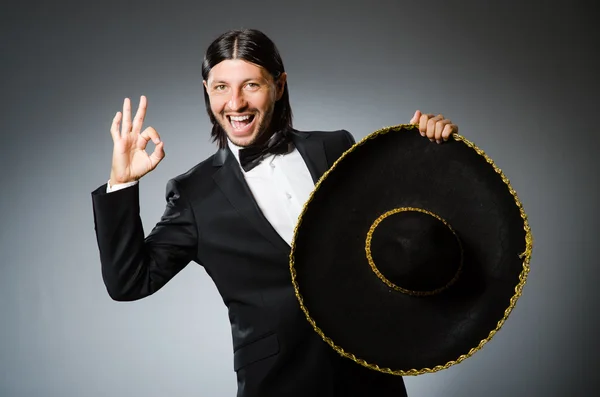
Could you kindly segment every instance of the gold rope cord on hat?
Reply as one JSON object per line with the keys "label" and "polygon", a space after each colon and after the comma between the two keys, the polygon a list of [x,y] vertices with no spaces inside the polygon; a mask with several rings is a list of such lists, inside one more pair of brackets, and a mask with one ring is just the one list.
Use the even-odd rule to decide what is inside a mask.
{"label": "gold rope cord on hat", "polygon": [[454,132],[451,136],[454,140],[464,143],[487,161],[499,175],[513,197],[523,219],[525,235],[525,251],[518,256],[523,260],[522,264],[523,269],[519,275],[519,282],[515,288],[515,292],[510,301],[509,307],[505,310],[503,318],[498,321],[496,328],[490,331],[487,338],[481,340],[478,346],[471,348],[467,353],[460,356],[455,360],[450,361],[445,364],[429,368],[402,370],[395,370],[370,363],[345,350],[324,334],[309,314],[298,286],[296,270],[294,264],[294,256],[297,234],[304,215],[317,190],[326,178],[347,155],[363,144],[379,135],[403,129],[412,130],[419,127],[415,124],[400,124],[378,130],[366,136],[343,153],[321,177],[317,182],[309,197],[304,205],[295,228],[291,245],[290,260],[290,270],[293,287],[301,308],[309,322],[317,334],[339,354],[367,368],[393,375],[412,376],[435,372],[446,369],[465,360],[481,349],[500,329],[504,324],[522,293],[530,268],[530,262],[533,245],[533,238],[526,214],[516,192],[512,187],[509,181],[500,168],[496,166],[492,159],[473,143]]}
{"label": "gold rope cord on hat", "polygon": [[[455,283],[459,276],[463,266],[463,257],[464,253],[461,241],[454,230],[447,221],[434,213],[424,209],[412,207],[400,207],[386,212],[377,218],[372,225],[367,233],[365,248],[367,260],[371,268],[378,278],[391,288],[402,293],[413,296],[429,296],[437,294],[448,288]],[[431,216],[442,222],[452,233],[458,242],[461,254],[459,266],[454,276],[448,283],[441,287],[430,291],[416,291],[403,288],[389,281],[380,271],[375,264],[371,252],[371,244],[372,236],[377,226],[388,216],[402,212],[407,212],[410,211],[414,211],[423,213]]]}

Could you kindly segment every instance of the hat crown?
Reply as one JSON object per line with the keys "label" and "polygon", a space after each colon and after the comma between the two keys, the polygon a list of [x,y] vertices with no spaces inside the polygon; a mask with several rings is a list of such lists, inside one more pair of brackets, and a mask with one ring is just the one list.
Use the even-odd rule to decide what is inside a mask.
{"label": "hat crown", "polygon": [[457,235],[442,219],[426,211],[419,211],[415,209],[391,213],[379,222],[374,230],[370,243],[371,254],[375,265],[384,278],[400,289],[410,293],[421,294],[431,294],[439,292],[453,283],[460,269],[462,260],[462,249]]}

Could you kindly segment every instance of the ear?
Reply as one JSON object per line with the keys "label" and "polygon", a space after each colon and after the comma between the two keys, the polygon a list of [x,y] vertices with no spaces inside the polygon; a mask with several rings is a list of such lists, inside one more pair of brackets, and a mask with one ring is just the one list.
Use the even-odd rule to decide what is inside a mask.
{"label": "ear", "polygon": [[208,92],[207,81],[205,80],[203,80],[203,84],[206,91],[207,92]]}
{"label": "ear", "polygon": [[276,83],[276,90],[277,88],[276,96],[276,100],[280,100],[284,92],[287,79],[287,73],[283,72],[279,77],[275,83]]}

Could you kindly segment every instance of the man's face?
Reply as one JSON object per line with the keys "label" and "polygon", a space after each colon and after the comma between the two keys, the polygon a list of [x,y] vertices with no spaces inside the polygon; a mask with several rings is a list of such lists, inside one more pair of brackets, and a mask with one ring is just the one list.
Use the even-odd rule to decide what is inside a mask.
{"label": "man's face", "polygon": [[286,79],[285,73],[275,82],[272,76],[262,67],[240,59],[224,60],[213,67],[210,72],[207,80],[203,82],[209,96],[211,109],[216,119],[232,142],[239,146],[247,146],[252,144],[269,129],[275,104],[282,96]]}

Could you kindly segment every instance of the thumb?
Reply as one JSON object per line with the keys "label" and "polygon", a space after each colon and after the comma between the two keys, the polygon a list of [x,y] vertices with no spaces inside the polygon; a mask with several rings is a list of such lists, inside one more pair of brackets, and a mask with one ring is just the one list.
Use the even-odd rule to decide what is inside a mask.
{"label": "thumb", "polygon": [[415,124],[419,122],[422,112],[421,114],[420,110],[416,110],[416,111],[410,122],[410,124]]}

